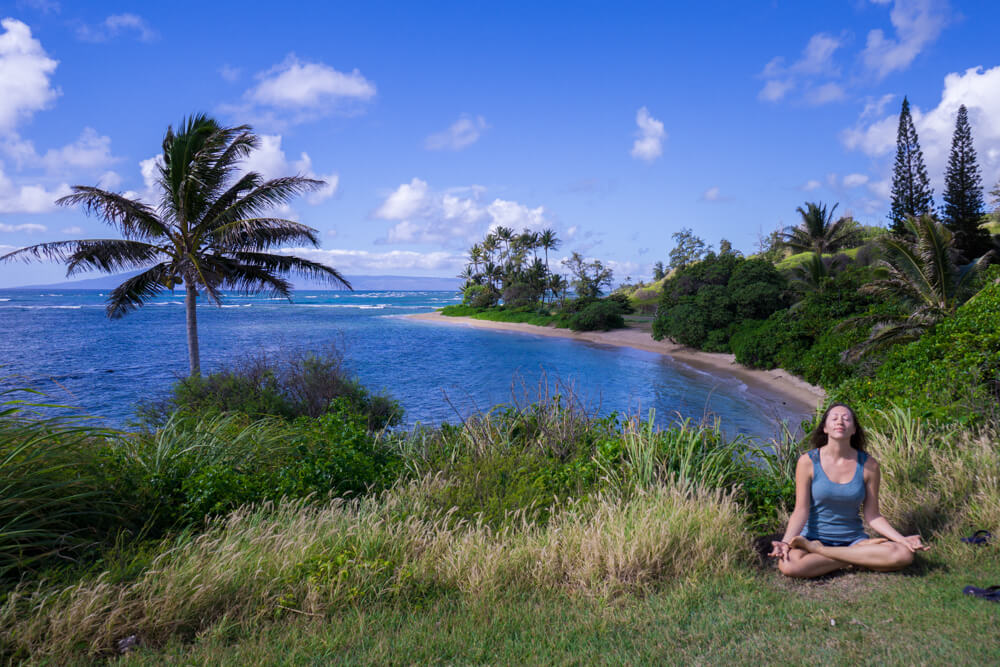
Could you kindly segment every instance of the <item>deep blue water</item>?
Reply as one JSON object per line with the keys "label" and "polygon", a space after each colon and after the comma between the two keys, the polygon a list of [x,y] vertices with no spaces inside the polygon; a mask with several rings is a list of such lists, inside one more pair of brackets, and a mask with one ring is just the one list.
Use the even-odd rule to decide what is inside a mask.
{"label": "deep blue water", "polygon": [[[769,438],[777,433],[779,419],[796,426],[805,415],[788,410],[777,397],[753,391],[733,378],[712,376],[653,353],[547,337],[443,325],[406,319],[404,315],[429,311],[458,300],[453,292],[296,292],[294,303],[259,297],[228,297],[223,307],[199,306],[199,326],[203,373],[246,353],[294,348],[316,349],[333,344],[343,351],[348,367],[371,389],[387,391],[405,407],[407,424],[455,422],[470,411],[512,401],[512,386],[520,399],[537,391],[539,381],[570,383],[589,408],[604,413],[614,411],[647,414],[652,407],[661,423],[683,416],[699,420],[709,414],[721,419],[725,431]],[[52,401],[76,406],[116,427],[127,423],[137,402],[162,396],[188,368],[182,294],[164,296],[117,321],[105,316],[103,292],[76,290],[0,290],[0,385],[38,388]]]}

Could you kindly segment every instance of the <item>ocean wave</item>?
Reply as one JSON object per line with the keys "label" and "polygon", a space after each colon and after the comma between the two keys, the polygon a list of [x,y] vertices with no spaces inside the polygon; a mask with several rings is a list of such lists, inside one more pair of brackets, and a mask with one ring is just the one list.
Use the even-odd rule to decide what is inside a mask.
{"label": "ocean wave", "polygon": [[0,298],[0,302],[6,302],[12,300],[9,298]]}
{"label": "ocean wave", "polygon": [[176,301],[170,301],[166,302],[152,302],[153,305],[163,306],[172,305],[184,305],[184,302]]}
{"label": "ocean wave", "polygon": [[250,307],[254,304],[228,304],[224,305],[221,305],[221,308],[233,308]]}

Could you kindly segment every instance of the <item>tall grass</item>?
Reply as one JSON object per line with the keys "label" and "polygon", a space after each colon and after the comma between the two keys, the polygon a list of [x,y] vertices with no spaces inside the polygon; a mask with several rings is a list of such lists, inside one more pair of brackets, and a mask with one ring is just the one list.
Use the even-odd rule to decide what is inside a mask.
{"label": "tall grass", "polygon": [[0,624],[7,629],[7,654],[64,661],[82,649],[92,655],[109,654],[118,639],[135,634],[147,647],[160,645],[172,637],[190,638],[222,619],[245,628],[286,615],[322,615],[348,604],[425,595],[444,589],[476,596],[513,588],[570,591],[603,596],[644,589],[710,571],[725,571],[746,560],[746,538],[738,506],[727,495],[681,484],[655,485],[633,496],[629,503],[610,495],[561,507],[547,526],[515,522],[498,532],[478,522],[450,522],[446,516],[420,508],[429,488],[443,481],[424,477],[378,497],[313,505],[299,501],[239,510],[194,539],[175,546],[166,544],[151,568],[134,581],[115,584],[103,575],[60,590],[21,587],[10,594],[0,611]]}
{"label": "tall grass", "polygon": [[106,498],[100,482],[96,460],[107,433],[76,418],[39,416],[30,410],[60,407],[30,403],[14,398],[15,393],[28,390],[7,390],[0,393],[0,420],[0,580],[26,573],[27,569],[53,558],[69,558],[93,542],[116,508]]}

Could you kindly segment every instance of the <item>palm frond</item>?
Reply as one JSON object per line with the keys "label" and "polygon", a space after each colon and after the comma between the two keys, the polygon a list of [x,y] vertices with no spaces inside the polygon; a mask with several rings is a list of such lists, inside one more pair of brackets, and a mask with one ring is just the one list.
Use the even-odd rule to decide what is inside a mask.
{"label": "palm frond", "polygon": [[152,262],[163,258],[164,252],[160,247],[150,244],[137,241],[125,240],[105,239],[103,240],[78,241],[76,249],[68,259],[67,268],[67,276],[94,269],[107,273],[114,273],[146,267]]}
{"label": "palm frond", "polygon": [[232,201],[223,209],[217,213],[210,209],[211,217],[206,216],[202,224],[213,230],[245,218],[270,217],[265,215],[297,196],[324,186],[324,181],[297,176],[272,179],[261,183],[252,191]]}
{"label": "palm frond", "polygon": [[280,296],[290,300],[292,286],[289,281],[258,266],[247,264],[241,264],[233,262],[227,269],[222,284],[227,288],[245,294],[263,293],[269,296]]}
{"label": "palm frond", "polygon": [[239,251],[252,252],[266,250],[277,245],[308,243],[315,247],[319,245],[319,240],[316,234],[317,230],[297,222],[276,218],[251,218],[238,220],[228,224],[212,233],[212,245],[224,251]]}
{"label": "palm frond", "polygon": [[232,255],[245,264],[252,264],[270,272],[295,275],[323,281],[331,284],[353,289],[347,279],[334,268],[324,264],[293,256],[252,252],[236,252]]}
{"label": "palm frond", "polygon": [[124,238],[131,239],[146,240],[168,235],[168,231],[156,215],[153,209],[146,204],[119,194],[108,192],[93,186],[73,186],[74,193],[58,199],[55,204],[66,206],[82,205],[86,214],[96,214],[109,224],[118,229]]}
{"label": "palm frond", "polygon": [[174,277],[167,262],[163,262],[127,280],[110,292],[107,302],[107,316],[113,319],[117,319],[145,304],[145,303],[173,285]]}

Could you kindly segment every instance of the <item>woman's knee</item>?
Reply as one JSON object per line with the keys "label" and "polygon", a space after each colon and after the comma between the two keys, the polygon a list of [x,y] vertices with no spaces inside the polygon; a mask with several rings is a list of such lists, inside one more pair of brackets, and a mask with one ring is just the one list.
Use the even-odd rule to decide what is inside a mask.
{"label": "woman's knee", "polygon": [[785,576],[793,578],[803,578],[806,576],[801,566],[798,561],[793,561],[789,559],[785,559],[778,562],[778,569]]}
{"label": "woman's knee", "polygon": [[914,557],[914,553],[904,546],[899,544],[893,544],[893,564],[898,568],[904,568],[912,564]]}

